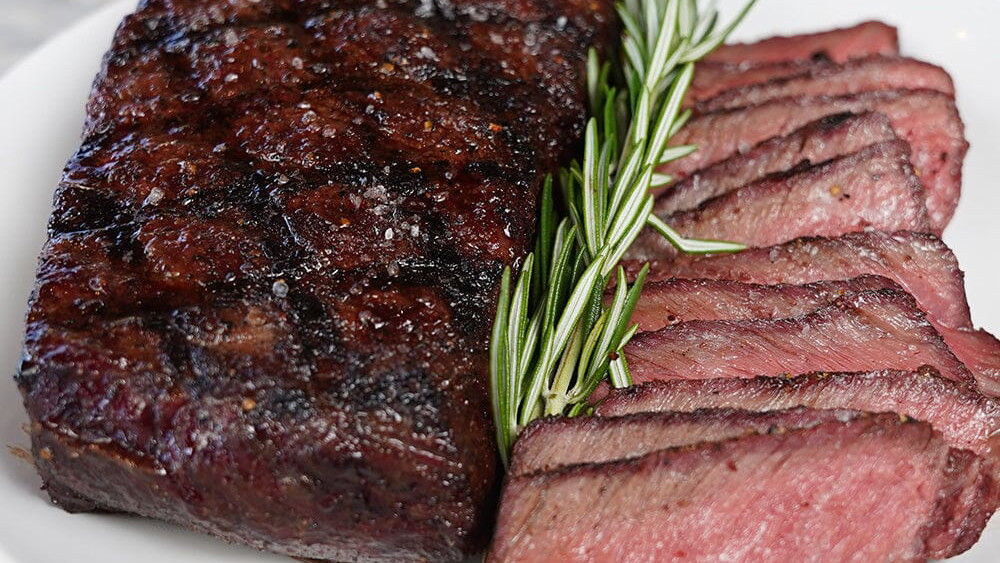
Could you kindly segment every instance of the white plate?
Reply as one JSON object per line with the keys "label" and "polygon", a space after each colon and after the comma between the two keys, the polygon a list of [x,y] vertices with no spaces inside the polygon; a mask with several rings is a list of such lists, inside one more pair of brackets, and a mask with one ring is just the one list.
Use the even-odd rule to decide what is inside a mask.
{"label": "white plate", "polygon": [[[954,75],[972,147],[965,164],[965,189],[959,211],[945,236],[967,273],[967,285],[975,321],[994,332],[1000,331],[1000,300],[995,297],[1000,269],[994,248],[1000,237],[1000,191],[994,184],[997,151],[1000,147],[1000,108],[996,104],[1000,81],[994,73],[1000,58],[1000,38],[994,23],[1000,20],[1000,4],[990,0],[956,0],[946,3],[899,0],[839,0],[835,2],[804,2],[800,0],[762,0],[738,34],[742,38],[829,28],[875,17],[900,26],[904,52],[945,66]],[[108,7],[62,35],[30,57],[0,81],[0,254],[6,266],[0,269],[0,285],[5,291],[0,301],[0,363],[9,375],[15,371],[22,337],[24,305],[32,284],[37,252],[43,242],[52,193],[66,159],[76,148],[89,86],[120,18],[134,6],[134,0]],[[50,505],[31,466],[0,450],[0,563],[120,562],[156,563],[250,561],[288,561],[223,543],[164,524],[127,517],[100,515],[70,515]],[[7,379],[0,382],[0,444],[26,448],[28,441],[21,428],[25,418],[15,386]],[[997,561],[1000,550],[1000,520],[998,516],[974,549],[955,561],[982,563]],[[722,0],[723,8],[733,8],[738,0]]]}

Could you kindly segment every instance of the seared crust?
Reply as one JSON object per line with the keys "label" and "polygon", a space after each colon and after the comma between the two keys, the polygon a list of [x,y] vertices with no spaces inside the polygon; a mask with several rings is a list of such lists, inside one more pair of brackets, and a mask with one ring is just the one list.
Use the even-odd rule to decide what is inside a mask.
{"label": "seared crust", "polygon": [[487,344],[498,273],[527,252],[534,227],[536,193],[543,177],[576,149],[585,117],[582,73],[586,47],[610,36],[611,2],[517,0],[432,3],[299,0],[148,0],[122,24],[94,87],[81,149],[71,160],[60,185],[28,317],[26,345],[18,380],[31,418],[37,463],[53,500],[69,509],[119,510],[170,520],[234,541],[301,557],[342,560],[457,560],[484,547],[493,516],[497,469],[486,400]]}

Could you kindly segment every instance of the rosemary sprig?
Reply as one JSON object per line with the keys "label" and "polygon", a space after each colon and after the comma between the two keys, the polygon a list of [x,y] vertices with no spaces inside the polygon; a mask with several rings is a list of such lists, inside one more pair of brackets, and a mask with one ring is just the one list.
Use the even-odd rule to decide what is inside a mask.
{"label": "rosemary sprig", "polygon": [[[509,267],[504,271],[491,342],[491,396],[498,443],[505,463],[519,430],[539,416],[562,414],[574,416],[586,411],[586,399],[605,377],[617,388],[632,384],[623,349],[638,328],[628,324],[649,268],[646,264],[630,287],[619,261],[645,226],[652,227],[684,253],[716,253],[742,250],[744,246],[728,242],[685,239],[654,215],[651,188],[673,181],[656,171],[661,165],[694,152],[695,146],[668,146],[669,140],[687,121],[691,112],[680,108],[693,76],[695,62],[720,45],[756,2],[751,0],[731,24],[717,30],[718,14],[713,10],[700,14],[696,0],[624,0],[616,6],[624,26],[619,64],[601,63],[595,50],[589,52],[587,72],[591,116],[586,129],[583,158],[559,174],[560,206],[551,177],[542,190],[538,241],[534,252],[522,264],[515,285]],[[605,305],[604,293],[613,279],[616,283],[612,299]]]}

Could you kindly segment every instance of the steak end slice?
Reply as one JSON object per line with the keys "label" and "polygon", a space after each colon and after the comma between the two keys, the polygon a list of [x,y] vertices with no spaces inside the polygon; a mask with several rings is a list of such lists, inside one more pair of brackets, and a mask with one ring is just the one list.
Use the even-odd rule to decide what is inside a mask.
{"label": "steak end slice", "polygon": [[895,415],[877,415],[844,421],[830,421],[812,427],[657,451],[636,459],[573,466],[509,479],[504,492],[490,562],[592,561],[597,563],[644,559],[660,561],[674,560],[805,561],[820,553],[828,560],[915,561],[958,554],[974,543],[996,506],[997,486],[982,459],[967,450],[953,449],[927,423],[901,419]]}
{"label": "steak end slice", "polygon": [[546,175],[572,157],[585,125],[585,58],[590,46],[606,47],[615,29],[612,3],[471,0],[454,9],[429,3],[328,2],[171,0],[146,2],[120,26],[90,98],[83,145],[64,170],[29,307],[25,348],[17,379],[30,419],[36,466],[53,501],[68,509],[121,511],[166,520],[232,541],[300,558],[343,561],[462,561],[486,547],[494,520],[500,477],[488,406],[488,343],[501,271],[524,257],[534,237],[537,195]]}
{"label": "steak end slice", "polygon": [[724,92],[751,85],[769,82],[773,80],[804,75],[823,67],[832,67],[836,64],[823,58],[814,60],[761,63],[728,63],[705,61],[699,62],[684,103],[685,107],[693,107]]}
{"label": "steak end slice", "polygon": [[874,55],[895,55],[899,53],[898,33],[894,27],[875,21],[868,21],[851,27],[809,34],[771,37],[754,43],[732,44],[723,45],[705,58],[706,61],[716,63],[755,64],[791,61],[828,61],[843,63],[851,59]]}
{"label": "steak end slice", "polygon": [[848,112],[826,116],[805,125],[789,134],[768,139],[749,149],[694,173],[683,181],[673,184],[656,199],[654,212],[661,217],[683,210],[695,208],[702,202],[763,178],[771,174],[789,170],[803,163],[817,164],[860,151],[868,146],[898,139],[884,114],[870,112],[854,114]]}
{"label": "steak end slice", "polygon": [[651,382],[614,391],[595,408],[599,416],[618,416],[646,412],[688,412],[709,408],[725,408],[765,411],[802,407],[821,409],[844,409],[871,412],[893,412],[929,422],[956,448],[969,449],[994,461],[1000,453],[1000,404],[970,388],[943,377],[933,367],[926,366],[914,371],[886,370],[856,373],[838,373],[822,372],[788,377],[724,378],[697,380],[689,379]]}
{"label": "steak end slice", "polygon": [[[931,230],[922,187],[909,162],[909,144],[896,140],[880,143],[818,165],[797,167],[785,172],[775,174],[704,201],[696,208],[679,211],[661,218],[685,237],[737,241],[750,246],[769,246],[804,236],[833,236],[869,230],[927,232]],[[674,249],[667,240],[651,229],[647,229],[630,250],[630,256],[662,256]]]}
{"label": "steak end slice", "polygon": [[672,140],[679,144],[695,144],[700,149],[690,156],[665,165],[660,171],[682,181],[698,170],[714,164],[771,137],[788,134],[808,123],[825,116],[846,112],[880,112],[887,116],[896,134],[912,147],[912,163],[924,186],[932,226],[937,234],[944,229],[956,208],[961,189],[962,164],[969,145],[964,136],[964,127],[953,98],[946,94],[930,90],[894,90],[839,96],[819,96],[780,98],[757,105],[707,113],[693,118]]}
{"label": "steak end slice", "polygon": [[892,288],[845,295],[827,306],[798,317],[773,319],[690,321],[637,335],[624,349],[635,382],[674,379],[746,378],[826,371],[835,372],[856,372],[880,369],[914,370],[924,365],[933,365],[947,378],[974,389],[975,381],[969,370],[951,351],[909,294]]}
{"label": "steak end slice", "polygon": [[767,82],[747,85],[721,93],[699,104],[696,110],[703,112],[750,106],[781,98],[800,96],[837,96],[883,90],[910,90],[929,89],[953,96],[955,92],[951,76],[941,67],[910,58],[889,56],[875,56],[853,60],[837,66],[819,65],[800,75],[776,78]]}
{"label": "steak end slice", "polygon": [[[907,232],[888,233],[872,232],[848,234],[837,238],[807,237],[770,247],[749,249],[736,254],[708,256],[680,255],[666,261],[653,263],[649,281],[677,278],[725,279],[762,284],[802,284],[826,280],[842,280],[868,274],[879,275],[892,279],[915,298],[918,304],[936,326],[971,329],[972,325],[964,285],[964,276],[953,253],[939,238],[931,234]],[[638,269],[634,263],[628,265],[632,271]]]}
{"label": "steak end slice", "polygon": [[598,463],[639,457],[658,450],[707,442],[716,442],[757,433],[783,432],[789,429],[806,428],[834,420],[844,422],[862,415],[854,411],[795,408],[780,411],[758,412],[735,409],[703,409],[691,412],[658,413],[639,413],[616,417],[585,416],[572,418],[552,417],[537,420],[522,432],[514,448],[509,475],[514,477],[586,463]]}

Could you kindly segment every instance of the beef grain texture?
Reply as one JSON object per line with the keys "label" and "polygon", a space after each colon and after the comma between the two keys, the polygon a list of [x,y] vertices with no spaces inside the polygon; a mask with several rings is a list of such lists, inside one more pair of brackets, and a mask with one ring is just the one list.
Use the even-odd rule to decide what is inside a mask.
{"label": "beef grain texture", "polygon": [[439,4],[394,0],[379,9],[371,2],[297,2],[290,0],[147,0],[119,28],[90,98],[82,148],[71,159],[59,188],[27,320],[27,339],[18,380],[30,418],[36,465],[54,502],[67,509],[123,511],[168,520],[232,541],[299,557],[345,561],[457,561],[484,548],[493,522],[498,474],[487,401],[488,341],[496,285],[503,266],[522,258],[533,239],[536,193],[543,177],[576,150],[584,122],[583,60],[588,46],[607,42],[612,14],[610,2],[466,0]]}
{"label": "beef grain texture", "polygon": [[[652,264],[649,281],[682,278],[724,279],[762,284],[802,284],[826,280],[843,280],[867,274],[879,275],[892,279],[915,298],[919,306],[936,325],[952,328],[972,329],[972,324],[964,286],[964,276],[953,253],[940,239],[931,234],[907,232],[888,233],[874,232],[854,233],[835,238],[806,237],[771,247],[750,249],[736,254],[708,256],[682,255]],[[630,271],[638,271],[637,263],[629,263]]]}
{"label": "beef grain texture", "polygon": [[696,110],[706,112],[755,105],[776,99],[789,97],[826,95],[836,96],[883,90],[907,90],[928,89],[955,96],[954,84],[949,74],[941,67],[910,58],[889,56],[874,56],[847,62],[838,66],[818,65],[800,75],[776,78],[766,82],[747,85],[724,92],[699,104]]}
{"label": "beef grain texture", "polygon": [[975,380],[967,367],[958,360],[909,295],[898,290],[884,289],[850,294],[836,300],[830,305],[801,316],[775,319],[692,321],[637,335],[624,349],[635,383],[657,380],[680,379],[746,378],[826,371],[845,372],[883,369],[914,370],[924,365],[934,365],[946,378],[975,388]]}
{"label": "beef grain texture", "polygon": [[888,118],[896,134],[911,145],[913,164],[925,188],[928,209],[935,232],[940,233],[948,223],[957,205],[961,189],[962,165],[968,144],[964,136],[964,126],[951,95],[929,90],[894,90],[839,96],[814,96],[781,98],[753,106],[710,112],[693,118],[673,139],[674,143],[699,145],[699,150],[690,156],[665,165],[660,171],[682,181],[697,170],[710,166],[774,136],[785,135],[812,121],[829,115],[846,112],[859,113],[869,111],[884,113]]}
{"label": "beef grain texture", "polygon": [[859,151],[868,146],[897,139],[885,115],[877,113],[842,113],[824,117],[807,124],[787,135],[770,138],[747,150],[694,173],[686,179],[671,186],[656,199],[654,211],[660,217],[683,210],[695,208],[704,201],[759,180],[771,174],[782,172],[803,164],[817,164]]}
{"label": "beef grain texture", "polygon": [[996,505],[997,487],[983,460],[970,451],[952,448],[926,422],[902,421],[895,415],[878,415],[846,421],[830,421],[812,427],[657,451],[637,459],[579,465],[507,480],[490,562],[747,561],[921,561],[958,554],[974,543]]}
{"label": "beef grain texture", "polygon": [[[660,217],[685,237],[736,241],[752,247],[769,246],[804,236],[833,236],[869,230],[927,232],[931,230],[922,187],[909,161],[909,147],[905,141],[896,140],[869,146],[856,153],[813,166],[804,165],[782,173],[777,173],[705,201],[695,208]],[[667,254],[675,250],[667,240],[651,229],[647,229],[630,249],[631,253],[652,256]]]}
{"label": "beef grain texture", "polygon": [[895,55],[899,53],[899,47],[897,30],[893,27],[877,21],[869,21],[850,27],[808,34],[772,37],[753,43],[723,45],[705,58],[706,61],[714,63],[741,64],[760,64],[793,61],[831,61],[837,63],[843,63],[849,60],[874,55]]}
{"label": "beef grain texture", "polygon": [[672,412],[639,413],[615,417],[602,416],[564,417],[550,417],[536,420],[520,434],[514,448],[508,475],[515,477],[586,463],[596,463],[635,458],[663,449],[731,439],[756,433],[781,432],[789,429],[813,427],[824,422],[836,420],[843,422],[858,417],[860,413],[844,410],[819,410],[802,407],[777,411],[757,412],[734,409],[703,409],[691,412]]}
{"label": "beef grain texture", "polygon": [[595,408],[599,416],[618,416],[646,412],[688,412],[709,408],[727,408],[757,411],[769,411],[800,407],[820,409],[845,409],[872,412],[893,412],[931,423],[954,447],[972,450],[994,463],[1000,454],[1000,403],[970,388],[943,377],[933,368],[925,366],[913,371],[885,370],[851,373],[824,372],[782,377],[692,379],[651,382],[615,391]]}
{"label": "beef grain texture", "polygon": [[[675,279],[646,283],[630,322],[639,324],[639,331],[653,331],[692,320],[733,320],[778,319],[803,315],[824,307],[846,295],[864,291],[884,289],[903,290],[898,284],[885,277],[868,275],[846,280],[824,281],[801,285],[782,284],[768,285],[745,283],[727,280],[693,279]],[[972,373],[981,391],[993,397],[1000,396],[1000,344],[994,336],[983,330],[961,329],[950,328],[928,319],[954,354]]]}

